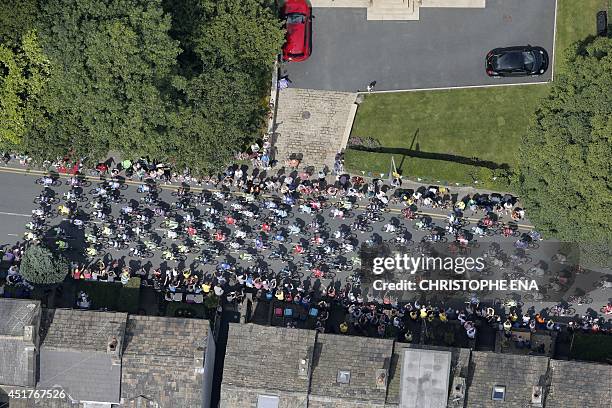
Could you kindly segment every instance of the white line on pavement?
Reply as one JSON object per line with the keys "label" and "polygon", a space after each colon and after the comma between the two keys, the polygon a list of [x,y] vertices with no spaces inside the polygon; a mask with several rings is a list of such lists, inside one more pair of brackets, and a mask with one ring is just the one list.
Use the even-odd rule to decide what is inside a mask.
{"label": "white line on pavement", "polygon": [[10,236],[14,236],[17,237],[20,235],[16,234],[9,233],[6,235]]}
{"label": "white line on pavement", "polygon": [[0,215],[20,216],[23,217],[30,217],[33,215],[31,214],[23,214],[8,212],[0,212]]}
{"label": "white line on pavement", "polygon": [[547,84],[553,80],[549,81],[528,82],[516,83],[511,83],[493,84],[479,85],[457,86],[446,87],[428,88],[401,89],[395,90],[386,90],[366,92],[358,92],[358,94],[369,94],[367,93],[376,94],[394,93],[407,92],[430,91],[453,90],[464,89],[497,87],[510,86],[537,85]]}

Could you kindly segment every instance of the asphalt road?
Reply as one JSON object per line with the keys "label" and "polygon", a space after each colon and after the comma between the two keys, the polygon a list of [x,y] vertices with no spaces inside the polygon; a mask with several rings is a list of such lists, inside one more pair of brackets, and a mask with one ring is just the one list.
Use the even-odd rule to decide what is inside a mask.
{"label": "asphalt road", "polygon": [[399,90],[551,81],[551,68],[543,76],[506,79],[491,79],[484,72],[485,55],[493,48],[529,44],[545,47],[552,60],[555,13],[555,0],[487,0],[485,9],[420,8],[420,21],[366,21],[366,8],[313,8],[313,49],[311,57],[305,62],[283,64],[282,71],[288,75],[293,87],[300,88],[354,92],[358,90],[364,91],[370,82],[376,81],[375,91]]}
{"label": "asphalt road", "polygon": [[[0,200],[0,244],[12,244],[23,236],[25,222],[29,222],[31,211],[35,207],[33,200],[43,188],[33,182],[40,174],[23,174],[23,169],[0,168],[0,185],[4,186]],[[215,266],[207,265],[203,267],[194,262],[195,255],[189,255],[184,264],[162,260],[159,253],[155,253],[153,258],[144,260],[130,258],[128,250],[118,251],[110,249],[106,258],[120,259],[135,269],[142,265],[170,267],[190,266],[204,271],[212,271]],[[544,282],[566,267],[551,262],[551,258],[558,250],[558,242],[544,241],[539,244],[539,249],[528,250],[531,262],[517,267],[525,272],[538,262],[544,262],[545,268],[550,271],[540,280]],[[394,219],[408,227],[408,233],[414,242],[419,242],[425,233],[414,229],[414,221],[405,221],[400,215],[400,208],[393,208],[390,212],[382,214],[386,220],[373,224],[373,233],[360,234],[356,232],[358,240],[362,242],[374,233],[378,234],[384,239],[389,239],[393,235],[381,231],[384,224]],[[585,289],[595,301],[591,306],[584,306],[584,311],[588,307],[598,308],[606,302],[609,294],[606,290],[593,290],[592,283],[601,278],[605,272],[594,272],[577,278],[572,290],[578,287]],[[505,239],[499,236],[476,238],[479,247],[472,250],[469,256],[474,257],[482,256],[491,243],[496,242],[502,246],[502,250],[509,254],[513,252],[513,243],[517,238]],[[77,238],[70,243],[76,248],[68,254],[75,260],[83,260],[84,235],[59,217],[51,219],[51,226],[60,225]],[[329,209],[323,212],[326,223],[332,233],[344,225],[352,225],[352,219],[340,220],[329,217]],[[127,181],[128,187],[122,193],[128,202],[138,202],[141,196],[136,190],[137,182]],[[159,198],[168,203],[177,200],[170,193],[178,187],[175,185],[164,186]],[[443,211],[425,210],[437,225],[444,226],[446,216]],[[302,214],[294,207],[292,223],[298,218],[306,223],[312,221],[312,216]],[[264,251],[265,259],[272,270],[280,270],[285,263],[267,259],[268,252]],[[556,303],[561,295],[549,292],[550,302],[532,302],[540,306]],[[343,285],[346,277],[351,273],[337,271],[335,280]],[[396,294],[402,299],[407,300],[415,298],[419,294],[408,292]],[[160,237],[166,235],[158,219],[154,226],[156,232]],[[494,269],[494,273],[486,279],[502,279],[504,271]],[[69,189],[65,184],[60,187],[54,187],[54,191],[60,196]],[[120,210],[125,204],[114,204],[113,215],[117,216]],[[248,266],[249,262],[236,259],[238,255],[232,254],[234,261],[243,266]],[[472,218],[468,218],[470,222],[466,229],[476,224],[481,215]],[[488,293],[482,298],[511,296]],[[435,249],[441,253],[447,253],[447,246],[440,246]],[[93,186],[83,189],[87,192],[95,187],[96,179],[91,179]],[[392,279],[403,279],[407,277],[395,273]],[[255,230],[260,225],[257,221],[249,223]],[[290,253],[293,244],[284,244],[285,249]],[[169,246],[177,243],[164,238],[164,242]],[[376,296],[382,293],[366,288]],[[354,213],[362,212],[365,204],[361,202],[361,208]],[[478,275],[471,274],[466,277],[473,279]],[[193,192],[198,192],[201,188],[194,188]],[[345,258],[350,258],[352,254],[346,254]],[[305,275],[309,275],[308,271],[304,271]],[[466,299],[463,294],[460,299]]]}

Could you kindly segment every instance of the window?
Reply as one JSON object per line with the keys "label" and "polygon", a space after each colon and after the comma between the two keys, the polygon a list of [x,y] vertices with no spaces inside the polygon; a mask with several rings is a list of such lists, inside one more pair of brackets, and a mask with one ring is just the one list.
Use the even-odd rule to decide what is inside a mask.
{"label": "window", "polygon": [[505,386],[496,385],[493,387],[492,394],[492,400],[497,401],[504,401],[505,399]]}
{"label": "window", "polygon": [[304,15],[296,13],[291,13],[293,14],[289,14],[286,16],[287,24],[304,24],[306,19]]}
{"label": "window", "polygon": [[349,384],[350,382],[350,371],[340,370],[339,370],[337,374],[337,383],[344,384]]}
{"label": "window", "polygon": [[258,395],[257,406],[257,408],[278,408],[279,404],[279,396]]}

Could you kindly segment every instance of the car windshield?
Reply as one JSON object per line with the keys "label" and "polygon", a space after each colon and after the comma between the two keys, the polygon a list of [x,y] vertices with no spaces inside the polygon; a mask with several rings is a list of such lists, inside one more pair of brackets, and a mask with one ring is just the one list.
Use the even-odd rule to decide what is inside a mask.
{"label": "car windshield", "polygon": [[305,16],[302,14],[297,13],[293,13],[288,15],[287,14],[286,20],[287,24],[301,24],[305,23]]}
{"label": "car windshield", "polygon": [[532,70],[535,63],[535,58],[532,52],[509,52],[498,56],[493,59],[493,66],[495,70],[502,71],[515,71]]}
{"label": "car windshield", "polygon": [[534,52],[528,51],[530,52],[524,52],[522,53],[524,66],[527,71],[532,71],[534,67],[535,63],[535,57],[533,53]]}

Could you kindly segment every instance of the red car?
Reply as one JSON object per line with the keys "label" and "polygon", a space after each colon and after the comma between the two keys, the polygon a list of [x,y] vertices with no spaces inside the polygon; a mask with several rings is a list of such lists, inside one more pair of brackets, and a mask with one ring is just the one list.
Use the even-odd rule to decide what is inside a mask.
{"label": "red car", "polygon": [[283,60],[288,61],[297,62],[306,60],[311,55],[311,10],[306,0],[287,0],[284,5],[282,10],[282,14],[285,21],[286,31],[286,41],[283,47]]}

